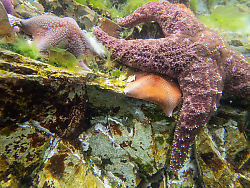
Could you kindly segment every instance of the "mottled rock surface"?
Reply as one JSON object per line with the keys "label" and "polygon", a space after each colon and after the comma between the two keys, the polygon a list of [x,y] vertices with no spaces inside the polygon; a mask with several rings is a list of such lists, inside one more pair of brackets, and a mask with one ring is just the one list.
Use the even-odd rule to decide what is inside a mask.
{"label": "mottled rock surface", "polygon": [[[133,187],[140,182],[142,184],[150,182],[155,185],[161,186],[166,185],[172,187],[208,185],[215,185],[211,187],[226,186],[228,185],[233,186],[244,187],[247,182],[249,183],[249,174],[248,170],[249,154],[247,139],[244,135],[245,128],[241,128],[247,125],[247,117],[249,116],[248,101],[238,99],[227,96],[222,99],[222,105],[201,134],[196,138],[196,149],[191,150],[190,157],[186,162],[185,167],[179,172],[178,177],[174,177],[167,174],[164,182],[158,175],[169,169],[169,154],[171,150],[170,146],[173,138],[173,133],[178,111],[176,111],[173,118],[168,118],[164,115],[159,107],[141,100],[133,99],[109,90],[98,88],[101,86],[88,86],[87,91],[89,98],[90,109],[92,127],[81,135],[83,142],[90,158],[100,171],[99,176],[103,179],[107,178],[110,181],[124,186]],[[105,84],[109,80],[103,80]],[[231,101],[231,103],[225,102],[226,101]]]}
{"label": "mottled rock surface", "polygon": [[39,15],[44,13],[44,7],[37,1],[39,0],[15,0],[14,3],[15,6],[14,15],[18,17],[25,18],[26,18]]}
{"label": "mottled rock surface", "polygon": [[12,30],[11,25],[10,25],[8,20],[7,13],[1,1],[0,2],[0,43],[3,42],[14,42],[14,32]]}
{"label": "mottled rock surface", "polygon": [[71,17],[76,20],[80,27],[83,29],[89,30],[90,29],[97,23],[98,19],[98,14],[86,6],[80,4],[73,0],[64,0],[60,1],[54,0],[39,0],[39,1],[43,6],[46,12],[50,12],[58,16],[66,16]]}
{"label": "mottled rock surface", "polygon": [[[88,126],[85,122],[86,110],[86,73],[69,71],[51,66],[47,64],[27,58],[12,52],[0,49],[0,144],[1,148],[0,153],[0,187],[28,187],[38,185],[39,187],[50,186],[54,187],[69,186],[80,187],[83,185],[93,185],[93,187],[99,187],[100,183],[89,171],[91,167],[85,163],[82,152],[75,149],[80,145],[77,137]],[[65,140],[62,143],[61,139]]]}
{"label": "mottled rock surface", "polygon": [[173,118],[167,118],[163,113],[160,107],[141,100],[126,97],[122,92],[127,82],[108,78],[104,75],[90,73],[87,77],[82,72],[74,72],[60,69],[40,62],[25,58],[17,54],[3,50],[1,50],[0,57],[1,77],[0,120],[1,124],[0,135],[1,144],[0,157],[0,176],[1,186],[23,185],[27,187],[37,185],[41,187],[45,186],[58,187],[64,186],[89,187],[133,187],[147,185],[163,187],[167,185],[171,187],[192,186],[196,185],[231,186],[243,187],[249,185],[249,149],[244,132],[249,114],[249,101],[241,100],[228,96],[222,100],[222,106],[197,138],[195,147],[191,150],[190,157],[181,171],[175,177],[168,173],[171,147],[173,132],[178,114],[178,110],[174,112]]}
{"label": "mottled rock surface", "polygon": [[[94,187],[132,187],[149,185],[149,187],[202,187],[250,187],[249,130],[249,101],[239,99],[224,95],[221,101],[221,105],[208,124],[197,138],[184,168],[175,176],[168,173],[171,148],[173,133],[178,115],[178,107],[171,118],[166,117],[160,107],[141,100],[134,99],[124,96],[123,90],[127,82],[109,78],[105,75],[97,74],[89,74],[57,68],[40,62],[29,59],[17,54],[1,49],[0,54],[0,187]],[[71,0],[55,1],[40,0],[36,1],[24,0],[26,1],[15,1],[16,16],[27,17],[39,14],[44,11],[50,11],[59,16],[71,16],[75,18],[82,28],[89,28],[96,23],[97,14],[92,12],[88,13],[89,9],[75,4]],[[143,26],[142,30],[136,28],[130,38],[159,38],[162,34],[157,24]],[[242,46],[237,37],[230,37],[235,39],[232,45]],[[89,25],[84,18],[94,21]],[[89,19],[87,15],[95,15]],[[150,32],[153,26],[154,31]],[[244,39],[244,35],[239,35]]]}
{"label": "mottled rock surface", "polygon": [[16,0],[15,3],[15,16],[22,18],[27,18],[43,14],[53,14],[57,16],[64,17],[71,17],[76,20],[78,24],[82,29],[89,30],[97,23],[98,19],[98,14],[86,6],[83,5],[78,3],[73,0],[64,0],[60,1],[54,0]]}
{"label": "mottled rock surface", "polygon": [[[26,58],[22,56],[5,50],[0,50],[0,66],[1,70],[0,79],[1,84],[0,89],[0,123],[3,125],[12,125],[17,123],[32,122],[38,126],[48,128],[50,132],[54,133],[61,137],[75,137],[75,132],[86,128],[84,122],[86,106],[85,91],[86,75],[80,73],[76,73],[56,68],[43,63]],[[74,129],[73,133],[70,129]]]}

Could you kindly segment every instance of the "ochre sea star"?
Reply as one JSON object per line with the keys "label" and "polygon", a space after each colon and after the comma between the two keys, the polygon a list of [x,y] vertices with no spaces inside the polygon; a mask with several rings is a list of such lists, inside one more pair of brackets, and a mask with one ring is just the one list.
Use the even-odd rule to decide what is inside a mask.
{"label": "ochre sea star", "polygon": [[199,131],[208,121],[212,114],[216,109],[223,90],[241,97],[250,98],[250,68],[248,63],[243,56],[233,51],[223,40],[220,36],[200,22],[189,12],[177,5],[164,1],[150,2],[137,9],[136,11],[125,18],[123,18],[118,21],[121,26],[131,27],[142,22],[155,21],[160,25],[166,38],[155,39],[135,40],[128,40],[118,39],[110,36],[99,28],[95,27],[93,31],[98,40],[102,42],[105,47],[111,51],[113,57],[120,58],[123,63],[127,65],[141,70],[142,71],[157,74],[177,80],[183,96],[183,102],[174,136],[171,158],[170,164],[172,171],[177,171],[182,167],[191,145]]}

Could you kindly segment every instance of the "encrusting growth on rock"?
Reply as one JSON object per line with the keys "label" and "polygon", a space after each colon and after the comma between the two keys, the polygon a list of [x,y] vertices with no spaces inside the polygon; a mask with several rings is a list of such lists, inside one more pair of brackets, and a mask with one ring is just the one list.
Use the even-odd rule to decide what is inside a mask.
{"label": "encrusting growth on rock", "polygon": [[156,74],[177,80],[183,96],[183,102],[174,136],[170,165],[173,171],[177,171],[182,167],[187,156],[191,145],[202,127],[206,124],[213,113],[216,109],[223,90],[241,97],[250,98],[250,68],[248,63],[243,56],[233,51],[223,40],[219,35],[198,21],[190,12],[178,5],[172,4],[166,1],[148,2],[147,3],[125,18],[120,19],[118,22],[121,26],[127,27],[131,27],[142,22],[157,21],[161,27],[165,37],[160,39],[130,40],[119,39],[112,37],[97,27],[93,30],[94,34],[111,53],[112,57],[119,58],[125,64],[145,72]]}

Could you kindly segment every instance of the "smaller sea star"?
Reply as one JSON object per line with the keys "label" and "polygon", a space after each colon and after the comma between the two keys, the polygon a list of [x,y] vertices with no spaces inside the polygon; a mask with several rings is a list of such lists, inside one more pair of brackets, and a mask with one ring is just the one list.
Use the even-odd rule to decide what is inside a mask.
{"label": "smaller sea star", "polygon": [[[49,49],[50,46],[54,46],[63,44],[66,49],[78,58],[83,54],[87,54],[91,52],[94,52],[100,55],[104,55],[105,53],[103,47],[93,39],[87,36],[86,32],[81,29],[73,18],[67,17],[63,18],[51,15],[41,15],[37,16],[27,19],[21,20],[21,28],[26,34],[34,36],[33,37],[36,45],[40,51],[45,52]],[[80,61],[80,65],[85,67],[86,69],[88,68]]]}

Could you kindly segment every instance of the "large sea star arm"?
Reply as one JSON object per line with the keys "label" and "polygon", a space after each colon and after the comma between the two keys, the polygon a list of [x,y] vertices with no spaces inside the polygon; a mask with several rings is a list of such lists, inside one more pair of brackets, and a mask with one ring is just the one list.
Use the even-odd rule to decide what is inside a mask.
{"label": "large sea star arm", "polygon": [[[199,131],[207,122],[209,118],[215,109],[221,95],[222,89],[222,80],[220,75],[217,71],[216,65],[212,60],[207,58],[208,59],[203,59],[203,62],[199,62],[193,63],[191,69],[183,73],[183,74],[179,80],[180,87],[183,93],[183,103],[178,122],[174,135],[173,146],[170,165],[172,170],[175,171],[180,169],[184,163],[185,159],[187,158],[188,152],[195,138]],[[202,63],[202,67],[200,64]],[[199,64],[199,66],[196,65]]]}
{"label": "large sea star arm", "polygon": [[112,56],[121,60],[126,65],[140,70],[146,72],[155,73],[168,76],[174,78],[176,78],[181,71],[191,62],[193,57],[192,52],[187,52],[187,50],[189,43],[187,40],[185,43],[185,39],[177,38],[173,35],[167,38],[156,39],[152,39],[140,40],[142,39],[134,40],[130,40],[118,39],[110,36],[101,29],[97,27],[92,30],[97,39],[110,51]]}
{"label": "large sea star arm", "polygon": [[226,47],[228,48],[223,49],[223,54],[227,54],[223,58],[224,72],[226,72],[225,78],[224,79],[225,85],[224,87],[226,92],[228,92],[240,97],[249,98],[250,98],[250,65],[244,58],[241,54],[239,54],[231,49],[232,48]]}
{"label": "large sea star arm", "polygon": [[185,10],[179,6],[174,4],[172,4],[166,1],[157,1],[155,2],[150,2],[137,9],[132,13],[126,17],[125,18],[121,18],[118,20],[118,24],[125,27],[132,27],[140,23],[145,22],[155,21],[160,25],[165,36],[169,36],[170,34],[180,32],[186,35],[190,35],[191,36],[204,29],[204,25],[199,22],[191,13]]}

